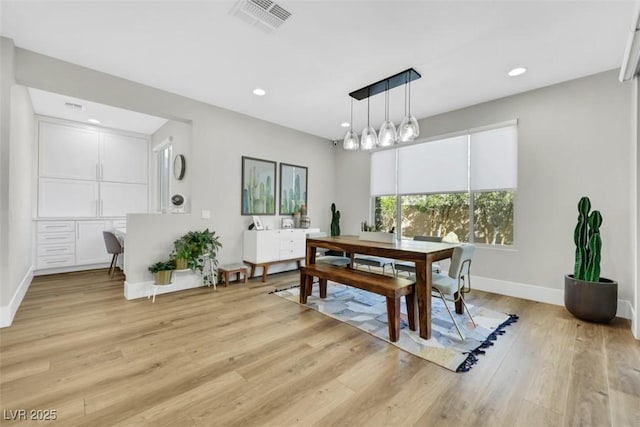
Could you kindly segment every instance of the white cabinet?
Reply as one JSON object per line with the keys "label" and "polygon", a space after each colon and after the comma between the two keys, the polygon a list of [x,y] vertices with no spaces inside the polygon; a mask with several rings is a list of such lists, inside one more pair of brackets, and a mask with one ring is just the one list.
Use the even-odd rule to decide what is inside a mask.
{"label": "white cabinet", "polygon": [[98,183],[94,181],[73,180],[45,178],[40,178],[38,192],[38,216],[51,218],[54,217],[95,217],[98,213]]}
{"label": "white cabinet", "polygon": [[244,230],[244,260],[256,264],[296,259],[305,257],[305,245],[306,233],[312,231],[303,229],[283,229],[281,230],[260,230],[262,231],[248,230]]}
{"label": "white cabinet", "polygon": [[99,153],[99,132],[88,130],[73,126],[69,126],[44,122],[40,122],[39,127],[39,175],[43,177],[88,180],[94,180],[98,179]]}
{"label": "white cabinet", "polygon": [[101,145],[100,157],[101,161],[101,180],[106,181],[145,184],[147,183],[148,144],[146,139],[121,135],[109,134],[103,134]]}
{"label": "white cabinet", "polygon": [[148,201],[147,194],[147,186],[138,184],[114,183],[101,183],[101,207],[100,214],[105,217],[124,216],[128,213],[142,213],[147,212]]}
{"label": "white cabinet", "polygon": [[39,162],[38,217],[43,218],[84,218],[116,216],[124,216],[128,213],[140,213],[148,211],[148,139],[88,129],[79,125],[67,125],[60,121],[52,122],[41,120],[39,124]]}
{"label": "white cabinet", "polygon": [[103,231],[111,228],[111,221],[76,221],[76,237],[75,250],[76,256],[75,265],[93,264],[109,262],[111,256],[107,253],[103,235]]}
{"label": "white cabinet", "polygon": [[54,269],[62,267],[69,267],[91,265],[102,267],[111,260],[111,255],[107,253],[103,235],[103,231],[113,228],[124,230],[126,226],[126,220],[71,220],[67,221],[37,221],[36,247],[37,257],[37,269],[42,270]]}

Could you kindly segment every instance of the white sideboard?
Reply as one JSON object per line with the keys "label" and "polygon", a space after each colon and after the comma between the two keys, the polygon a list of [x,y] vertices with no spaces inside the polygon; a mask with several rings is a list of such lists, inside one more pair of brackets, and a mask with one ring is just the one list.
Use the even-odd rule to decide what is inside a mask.
{"label": "white sideboard", "polygon": [[305,247],[306,233],[319,232],[319,229],[287,229],[265,230],[245,230],[243,238],[243,260],[251,266],[250,278],[254,275],[256,267],[263,267],[262,279],[266,282],[266,275],[271,264],[296,261],[299,268],[300,261],[305,258]]}

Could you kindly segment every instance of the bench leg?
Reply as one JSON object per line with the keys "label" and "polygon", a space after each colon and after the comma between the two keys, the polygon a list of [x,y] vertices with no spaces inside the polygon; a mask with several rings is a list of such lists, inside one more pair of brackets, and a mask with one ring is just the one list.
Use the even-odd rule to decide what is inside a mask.
{"label": "bench leg", "polygon": [[308,276],[306,275],[301,271],[300,272],[300,283],[299,300],[300,304],[306,304],[307,300],[307,287],[309,286],[308,281]]}
{"label": "bench leg", "polygon": [[388,318],[388,322],[389,336],[390,341],[394,342],[398,341],[399,337],[400,325],[400,298],[387,297],[386,302]]}
{"label": "bench leg", "polygon": [[320,297],[321,298],[326,298],[327,294],[327,279],[319,279]]}
{"label": "bench leg", "polygon": [[230,280],[229,277],[229,272],[225,271],[224,274],[224,279],[225,281],[224,286],[227,287]]}
{"label": "bench leg", "polygon": [[416,329],[417,321],[416,315],[417,317],[417,312],[416,308],[417,304],[416,295],[415,291],[405,296],[405,300],[407,308],[408,319],[409,329],[413,331],[417,330]]}
{"label": "bench leg", "polygon": [[251,278],[254,276],[255,272],[256,265],[255,264],[251,264],[251,268],[250,275]]}

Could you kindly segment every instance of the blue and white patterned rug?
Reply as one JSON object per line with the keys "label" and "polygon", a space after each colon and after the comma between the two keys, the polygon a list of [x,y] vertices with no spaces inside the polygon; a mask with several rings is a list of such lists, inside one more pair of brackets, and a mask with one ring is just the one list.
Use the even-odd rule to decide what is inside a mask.
{"label": "blue and white patterned rug", "polygon": [[[486,348],[492,346],[498,336],[504,334],[504,327],[516,321],[518,316],[496,312],[482,307],[468,305],[477,326],[473,325],[467,314],[461,315],[455,314],[452,301],[449,305],[465,337],[465,341],[461,340],[440,298],[432,298],[432,339],[426,340],[419,337],[418,331],[412,331],[408,328],[406,306],[403,298],[401,305],[401,328],[399,341],[393,343],[389,342],[385,297],[340,284],[329,282],[327,288],[327,299],[320,299],[318,285],[314,285],[312,295],[308,297],[306,306],[321,313],[354,326],[394,345],[403,350],[453,371],[468,371],[478,360],[477,355],[484,354]],[[299,303],[299,286],[283,290],[278,290],[272,293],[295,303]]]}

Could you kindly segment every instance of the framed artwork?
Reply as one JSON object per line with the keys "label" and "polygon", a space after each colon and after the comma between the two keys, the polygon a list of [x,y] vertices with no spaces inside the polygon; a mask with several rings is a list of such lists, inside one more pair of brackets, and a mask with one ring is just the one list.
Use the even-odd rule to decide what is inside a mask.
{"label": "framed artwork", "polygon": [[276,162],[248,157],[242,155],[242,185],[241,208],[241,215],[275,215],[275,204],[276,188],[275,184],[276,166]]}
{"label": "framed artwork", "polygon": [[307,167],[280,163],[280,204],[279,215],[290,215],[299,211],[301,205],[307,206]]}
{"label": "framed artwork", "polygon": [[256,215],[252,216],[253,222],[256,230],[263,230],[264,228],[264,227],[259,216],[254,216]]}

